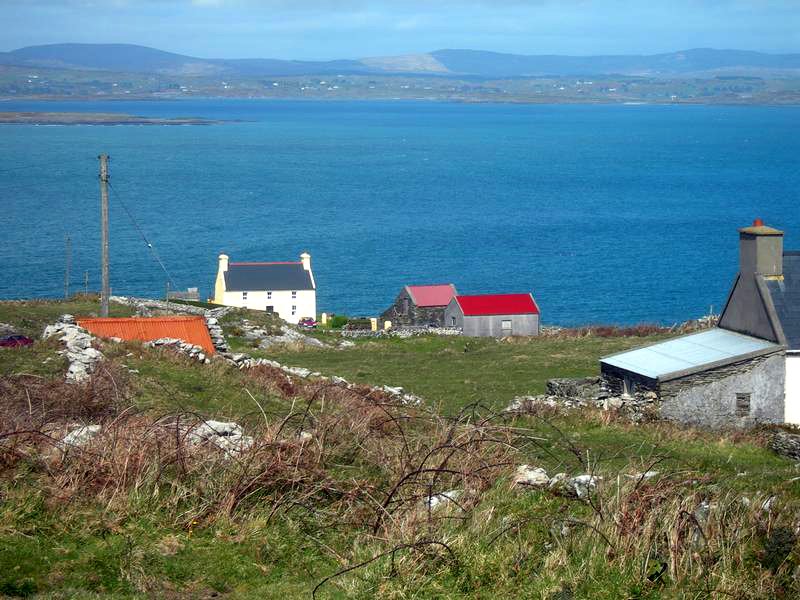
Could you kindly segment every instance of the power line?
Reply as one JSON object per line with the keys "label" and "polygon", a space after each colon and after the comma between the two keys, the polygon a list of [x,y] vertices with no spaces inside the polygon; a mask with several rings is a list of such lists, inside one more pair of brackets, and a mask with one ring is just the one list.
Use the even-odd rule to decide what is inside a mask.
{"label": "power line", "polygon": [[122,199],[117,189],[109,182],[108,184],[113,193],[115,198],[129,218],[155,259],[158,263],[164,272],[172,286],[176,289],[178,289],[172,277],[155,249],[151,243],[127,206]]}

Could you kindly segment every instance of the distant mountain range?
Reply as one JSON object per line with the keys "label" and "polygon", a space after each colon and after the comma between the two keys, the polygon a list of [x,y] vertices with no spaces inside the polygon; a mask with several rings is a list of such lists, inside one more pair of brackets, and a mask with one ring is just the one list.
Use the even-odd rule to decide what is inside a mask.
{"label": "distant mountain range", "polygon": [[167,76],[274,77],[335,74],[407,74],[492,78],[505,78],[547,76],[587,76],[610,75],[665,77],[678,77],[730,75],[767,76],[800,76],[800,54],[769,54],[751,51],[699,49],[652,55],[566,56],[552,55],[518,55],[483,51],[450,49],[412,55],[367,58],[358,60],[308,61],[268,59],[207,59],[182,55],[142,46],[123,44],[55,44],[28,47],[0,54],[0,65],[87,71],[104,71],[158,74]]}

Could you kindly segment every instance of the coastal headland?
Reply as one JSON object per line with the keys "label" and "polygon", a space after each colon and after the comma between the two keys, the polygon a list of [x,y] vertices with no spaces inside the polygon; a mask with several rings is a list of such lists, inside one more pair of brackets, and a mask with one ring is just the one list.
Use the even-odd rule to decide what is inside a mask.
{"label": "coastal headland", "polygon": [[191,117],[167,118],[158,118],[137,116],[120,113],[91,113],[57,112],[0,112],[0,124],[66,125],[208,125],[222,123],[220,121]]}

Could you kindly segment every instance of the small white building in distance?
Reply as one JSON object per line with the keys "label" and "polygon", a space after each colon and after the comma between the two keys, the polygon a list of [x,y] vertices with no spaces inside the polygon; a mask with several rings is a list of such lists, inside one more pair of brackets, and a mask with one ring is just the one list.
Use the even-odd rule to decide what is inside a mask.
{"label": "small white building in distance", "polygon": [[229,262],[229,257],[224,254],[220,255],[213,299],[212,303],[277,313],[282,319],[290,323],[296,323],[305,318],[316,318],[316,288],[311,266],[311,256],[307,253],[302,253],[299,262]]}

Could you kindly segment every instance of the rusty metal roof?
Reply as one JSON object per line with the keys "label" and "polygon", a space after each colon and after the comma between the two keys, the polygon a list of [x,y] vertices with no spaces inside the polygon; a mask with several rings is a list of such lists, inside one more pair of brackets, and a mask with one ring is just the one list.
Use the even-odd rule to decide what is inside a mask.
{"label": "rusty metal roof", "polygon": [[454,296],[456,292],[454,284],[436,284],[434,285],[410,285],[406,286],[409,293],[415,304],[420,307],[424,307],[447,306]]}
{"label": "rusty metal roof", "polygon": [[215,350],[204,318],[200,316],[167,316],[150,318],[77,318],[77,324],[98,337],[114,337],[126,340],[151,341],[162,338],[175,338],[203,348],[209,354],[213,354]]}

